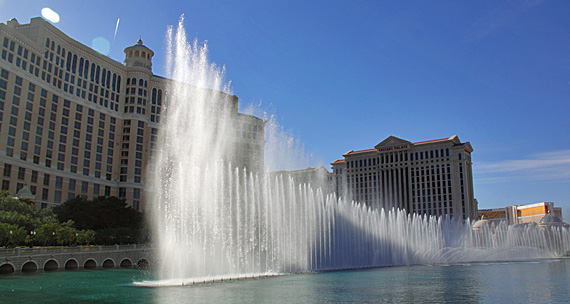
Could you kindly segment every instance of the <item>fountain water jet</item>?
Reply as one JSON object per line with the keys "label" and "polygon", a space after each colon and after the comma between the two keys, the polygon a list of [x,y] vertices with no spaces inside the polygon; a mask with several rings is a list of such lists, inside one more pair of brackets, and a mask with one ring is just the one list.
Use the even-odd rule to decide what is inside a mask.
{"label": "fountain water jet", "polygon": [[570,247],[570,234],[563,228],[514,227],[503,225],[486,227],[474,233],[471,223],[449,219],[408,214],[399,210],[378,210],[344,199],[308,184],[299,184],[287,176],[252,172],[233,166],[231,162],[232,120],[229,109],[229,88],[223,84],[223,70],[208,62],[206,46],[199,46],[197,42],[188,45],[181,21],[176,32],[169,30],[169,59],[170,77],[176,80],[170,89],[165,121],[161,131],[161,148],[157,156],[152,195],[154,226],[154,239],[160,264],[158,271],[160,281],[139,283],[147,286],[184,285],[203,282],[293,273],[397,265],[507,260],[552,257],[565,253]]}

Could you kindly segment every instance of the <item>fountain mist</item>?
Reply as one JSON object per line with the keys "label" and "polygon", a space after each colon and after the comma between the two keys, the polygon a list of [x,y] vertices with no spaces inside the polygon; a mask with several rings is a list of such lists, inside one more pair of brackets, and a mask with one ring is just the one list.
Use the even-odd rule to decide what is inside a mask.
{"label": "fountain mist", "polygon": [[470,222],[457,222],[445,217],[438,218],[412,215],[396,210],[373,210],[363,205],[345,200],[309,184],[299,184],[286,175],[257,173],[233,166],[231,145],[233,124],[231,115],[232,103],[228,88],[223,81],[223,70],[208,62],[206,45],[200,46],[195,39],[191,45],[187,41],[181,20],[176,31],[169,29],[169,77],[176,80],[169,91],[165,122],[161,130],[161,148],[157,156],[152,195],[154,224],[154,239],[160,264],[158,285],[173,285],[204,281],[279,274],[378,266],[552,257],[566,252],[570,246],[570,236],[566,229],[553,228],[541,229],[531,226],[517,229],[507,226],[485,227],[474,234]]}

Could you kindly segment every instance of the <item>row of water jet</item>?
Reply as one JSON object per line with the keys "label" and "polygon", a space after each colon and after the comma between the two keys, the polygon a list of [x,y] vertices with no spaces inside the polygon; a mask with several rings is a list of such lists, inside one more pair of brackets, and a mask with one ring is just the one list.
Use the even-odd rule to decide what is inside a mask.
{"label": "row of water jet", "polygon": [[473,232],[471,223],[442,218],[410,215],[398,210],[371,209],[363,205],[345,200],[309,184],[298,184],[289,175],[256,173],[232,165],[235,136],[232,114],[235,109],[227,87],[223,85],[223,70],[208,62],[206,49],[195,42],[188,45],[181,21],[178,30],[169,30],[169,77],[176,80],[169,89],[164,123],[161,129],[159,148],[150,193],[153,221],[153,239],[159,264],[157,271],[160,281],[149,285],[173,285],[204,281],[305,272],[393,265],[463,262],[550,257],[565,253],[569,250],[570,237],[567,229],[542,230],[531,226],[516,230],[512,227],[504,226]]}
{"label": "row of water jet", "polygon": [[[162,268],[167,279],[179,278],[184,282],[204,281],[256,276],[395,265],[427,264],[550,258],[562,255],[570,250],[570,234],[566,228],[529,226],[519,227],[505,225],[489,226],[473,232],[471,223],[440,217],[415,216],[398,210],[372,209],[360,204],[345,201],[333,195],[326,195],[319,189],[313,189],[309,184],[298,184],[291,178],[281,175],[260,175],[249,173],[226,164],[205,171],[216,178],[209,190],[211,196],[207,207],[202,205],[189,206],[188,215],[193,224],[179,232],[178,244],[167,251],[172,255],[171,259],[163,260]],[[172,258],[183,253],[184,259],[174,262]]]}

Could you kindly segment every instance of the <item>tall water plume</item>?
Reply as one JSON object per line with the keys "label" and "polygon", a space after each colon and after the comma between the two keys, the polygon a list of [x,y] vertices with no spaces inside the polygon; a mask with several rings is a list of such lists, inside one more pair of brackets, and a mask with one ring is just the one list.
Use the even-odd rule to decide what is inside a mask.
{"label": "tall water plume", "polygon": [[152,194],[154,222],[154,237],[161,260],[170,261],[161,269],[162,277],[188,277],[196,273],[197,261],[206,258],[205,248],[201,247],[197,238],[204,239],[206,231],[215,234],[217,223],[213,223],[216,203],[216,186],[218,171],[223,161],[228,159],[231,125],[230,114],[234,104],[228,86],[223,83],[224,69],[208,62],[206,45],[200,45],[196,39],[192,44],[188,44],[181,17],[178,29],[168,28],[167,72],[172,80],[164,109],[166,118],[161,129],[159,151],[157,155],[155,173],[152,177]]}
{"label": "tall water plume", "polygon": [[291,174],[251,172],[232,164],[233,156],[234,127],[232,116],[236,109],[235,101],[223,80],[223,69],[208,62],[206,45],[200,46],[196,40],[188,44],[181,20],[176,31],[169,29],[169,77],[176,80],[169,89],[165,121],[161,131],[160,151],[157,155],[151,202],[154,225],[154,240],[160,265],[158,271],[162,284],[183,284],[195,282],[253,276],[377,266],[505,260],[556,256],[566,253],[570,248],[570,235],[565,228],[514,227],[505,225],[484,226],[474,233],[471,223],[436,217],[410,215],[398,210],[378,210],[337,197],[325,189],[296,181]]}

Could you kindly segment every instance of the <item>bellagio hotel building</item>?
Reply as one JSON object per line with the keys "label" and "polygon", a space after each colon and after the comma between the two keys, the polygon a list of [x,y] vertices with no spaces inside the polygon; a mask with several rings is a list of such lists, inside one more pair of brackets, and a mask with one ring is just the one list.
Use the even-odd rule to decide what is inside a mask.
{"label": "bellagio hotel building", "polygon": [[398,209],[406,210],[408,213],[434,215],[446,215],[458,219],[477,219],[477,202],[474,198],[472,172],[471,154],[473,150],[469,142],[462,143],[456,135],[446,138],[413,143],[396,137],[390,136],[371,149],[356,151],[352,150],[344,154],[344,158],[332,163],[334,188],[337,193],[366,204],[373,208]]}
{"label": "bellagio hotel building", "polygon": [[[1,189],[9,191],[11,195],[26,195],[36,201],[37,207],[43,208],[59,204],[78,195],[91,199],[100,196],[115,196],[125,199],[127,204],[138,210],[145,210],[145,186],[147,171],[153,171],[153,160],[156,153],[163,106],[168,100],[168,88],[172,80],[152,74],[152,58],[155,53],[139,40],[137,44],[126,48],[124,64],[117,62],[72,39],[42,18],[32,18],[29,24],[20,24],[15,18],[0,26],[0,169]],[[237,97],[229,95],[235,126],[235,164],[254,170],[263,169],[264,120],[237,112]]]}

